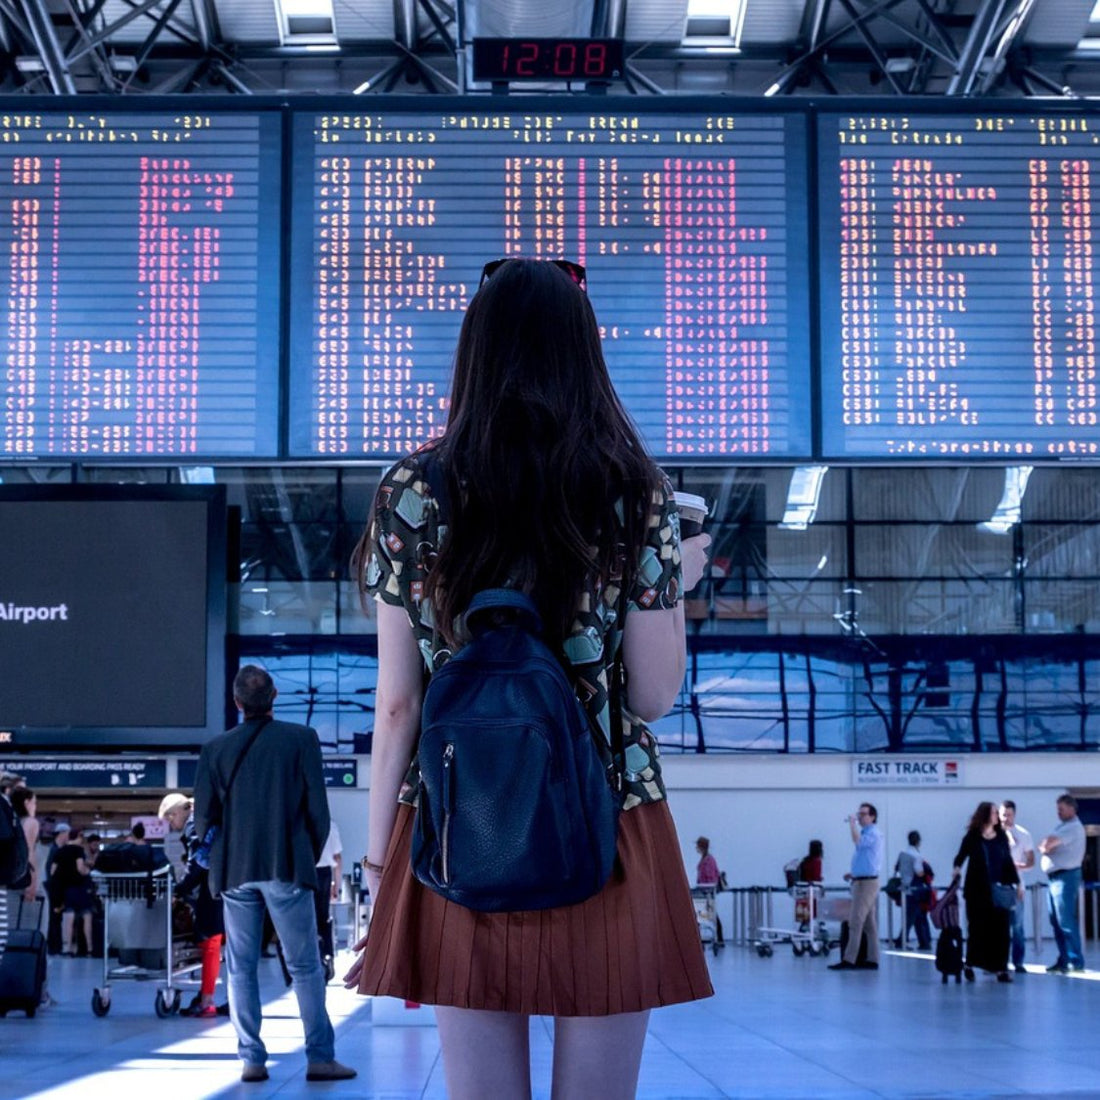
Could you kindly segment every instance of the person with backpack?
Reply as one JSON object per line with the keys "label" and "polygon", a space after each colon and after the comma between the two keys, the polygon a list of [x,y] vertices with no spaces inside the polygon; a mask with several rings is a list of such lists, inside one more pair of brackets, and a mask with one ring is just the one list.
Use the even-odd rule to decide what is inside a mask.
{"label": "person with backpack", "polygon": [[[375,914],[346,983],[364,994],[384,994],[435,1005],[448,1092],[453,1099],[530,1095],[529,1016],[555,1017],[554,1095],[633,1097],[650,1009],[712,994],[676,832],[665,799],[655,738],[645,723],[665,714],[682,686],[686,657],[682,594],[702,578],[709,536],[681,538],[670,484],[647,455],[610,382],[582,268],[566,262],[511,259],[487,264],[459,334],[447,424],[443,436],[398,462],[381,480],[371,520],[352,561],[364,597],[374,597],[379,654],[366,874]],[[572,843],[570,826],[590,839],[591,857],[560,893],[542,875]],[[500,754],[497,768],[465,733],[470,722]],[[527,847],[525,817],[543,821],[546,838]],[[539,717],[524,731],[517,698]],[[493,875],[493,854],[507,859],[508,875]],[[548,751],[535,752],[540,729]]]}

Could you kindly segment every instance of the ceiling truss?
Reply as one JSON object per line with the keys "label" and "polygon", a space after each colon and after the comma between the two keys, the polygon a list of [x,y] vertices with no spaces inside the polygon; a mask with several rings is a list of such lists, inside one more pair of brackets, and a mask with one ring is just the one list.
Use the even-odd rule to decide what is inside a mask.
{"label": "ceiling truss", "polygon": [[[448,95],[469,92],[465,72],[464,6],[476,0],[393,0],[393,38],[340,43],[324,50],[292,44],[230,42],[221,34],[216,0],[0,0],[0,92],[31,94],[291,93],[313,91],[308,79],[322,67],[341,74],[336,90],[389,93],[399,90]],[[687,69],[725,72],[727,84],[717,90],[771,95],[844,94],[977,96],[1090,94],[1100,87],[1100,63],[1079,50],[1036,50],[1021,37],[1038,0],[978,0],[967,5],[951,0],[807,0],[796,39],[723,48],[627,42],[628,61],[622,83],[610,90],[630,94],[673,94],[683,90],[678,77]],[[622,36],[628,0],[593,0],[592,34]],[[1074,90],[1083,73],[1087,77],[1083,91]],[[853,74],[866,86],[853,87]]]}

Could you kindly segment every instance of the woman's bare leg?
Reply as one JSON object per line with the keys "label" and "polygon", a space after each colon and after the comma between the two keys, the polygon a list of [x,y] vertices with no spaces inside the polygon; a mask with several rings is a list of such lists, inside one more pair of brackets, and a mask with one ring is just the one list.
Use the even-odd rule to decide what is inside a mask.
{"label": "woman's bare leg", "polygon": [[649,1011],[600,1017],[563,1017],[555,1019],[552,1100],[574,1100],[579,1097],[597,1097],[601,1100],[632,1100],[636,1093],[640,1063],[648,1023]]}
{"label": "woman's bare leg", "polygon": [[521,1014],[437,1006],[435,1010],[440,1038],[449,1100],[486,1100],[489,1096],[505,1100],[527,1100],[531,1097],[529,1031],[529,1017]]}

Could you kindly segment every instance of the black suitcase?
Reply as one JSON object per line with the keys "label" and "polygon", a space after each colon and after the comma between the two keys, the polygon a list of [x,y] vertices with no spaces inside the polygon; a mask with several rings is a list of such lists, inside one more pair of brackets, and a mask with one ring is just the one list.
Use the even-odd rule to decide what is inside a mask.
{"label": "black suitcase", "polygon": [[935,963],[936,969],[942,974],[942,984],[947,984],[949,976],[955,976],[956,983],[960,983],[964,966],[963,939],[961,931],[958,927],[949,927],[943,929],[937,942]]}
{"label": "black suitcase", "polygon": [[[34,1017],[40,1004],[46,975],[46,939],[37,926],[33,928],[17,927],[9,931],[6,947],[0,960],[0,1017],[6,1016],[9,1010],[23,1010],[28,1017]],[[23,907],[21,902],[17,924],[21,923]],[[42,902],[38,902],[40,916]]]}
{"label": "black suitcase", "polygon": [[[867,962],[868,952],[866,925],[862,933],[856,961],[856,965],[860,965]],[[848,921],[843,921],[841,925],[839,945],[841,957],[843,958],[850,938],[850,930]]]}

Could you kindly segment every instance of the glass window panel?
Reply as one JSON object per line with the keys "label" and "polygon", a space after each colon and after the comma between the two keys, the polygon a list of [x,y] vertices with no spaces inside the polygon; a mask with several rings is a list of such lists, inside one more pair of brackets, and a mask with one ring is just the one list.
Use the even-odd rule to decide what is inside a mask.
{"label": "glass window panel", "polygon": [[357,540],[369,518],[375,493],[383,473],[383,467],[354,467],[343,471],[341,483],[343,519],[353,528],[355,540]]}
{"label": "glass window panel", "polygon": [[860,577],[907,578],[934,577],[1009,577],[1013,570],[1013,538],[991,533],[971,524],[943,525],[929,523],[894,525],[856,525],[853,534],[856,575]]}
{"label": "glass window panel", "polygon": [[250,652],[245,649],[240,663],[257,663],[269,670],[279,691],[277,711],[280,718],[308,725],[317,730],[325,754],[345,754],[361,750],[367,733],[373,726],[374,699],[377,682],[377,659],[371,656],[331,652],[278,653]]}
{"label": "glass window panel", "polygon": [[100,484],[148,484],[161,485],[170,483],[170,472],[167,468],[159,467],[110,466],[102,467],[89,467],[84,467],[84,474],[88,482]]}
{"label": "glass window panel", "polygon": [[295,582],[249,579],[240,584],[239,613],[239,631],[241,635],[275,635],[282,634],[305,635],[334,635],[337,631],[337,602],[339,595],[339,584],[331,581],[313,581]]}
{"label": "glass window panel", "polygon": [[68,466],[52,466],[35,464],[31,466],[0,466],[0,485],[69,484],[72,479],[72,468]]}
{"label": "glass window panel", "polygon": [[1028,578],[1055,578],[1100,577],[1100,524],[1023,524],[1022,529]]}
{"label": "glass window panel", "polygon": [[215,483],[226,486],[228,505],[241,507],[243,522],[261,525],[320,522],[334,523],[341,518],[338,512],[338,472],[335,468],[320,466],[316,467],[215,467]]}
{"label": "glass window panel", "polygon": [[1100,587],[1095,580],[1069,579],[1027,580],[1023,586],[1026,629],[1027,633],[1065,633],[1100,634]]}
{"label": "glass window panel", "polygon": [[853,516],[858,521],[890,520],[895,521],[946,522],[956,521],[981,522],[990,518],[1000,499],[1004,486],[1004,469],[999,467],[941,467],[906,469],[886,467],[852,469],[852,496]]}
{"label": "glass window panel", "polygon": [[842,635],[843,631],[840,621],[846,605],[845,582],[833,580],[792,581],[773,579],[766,588],[768,633],[787,636],[804,634],[811,635]]}
{"label": "glass window panel", "polygon": [[1070,469],[1039,466],[1034,470],[1029,480],[1022,506],[1022,516],[1025,521],[1049,522],[1100,519],[1100,483],[1095,468]]}
{"label": "glass window panel", "polygon": [[967,580],[859,581],[854,598],[854,627],[871,636],[882,634],[972,634],[1013,632],[1017,630],[1016,584],[1013,580],[971,579]]}

